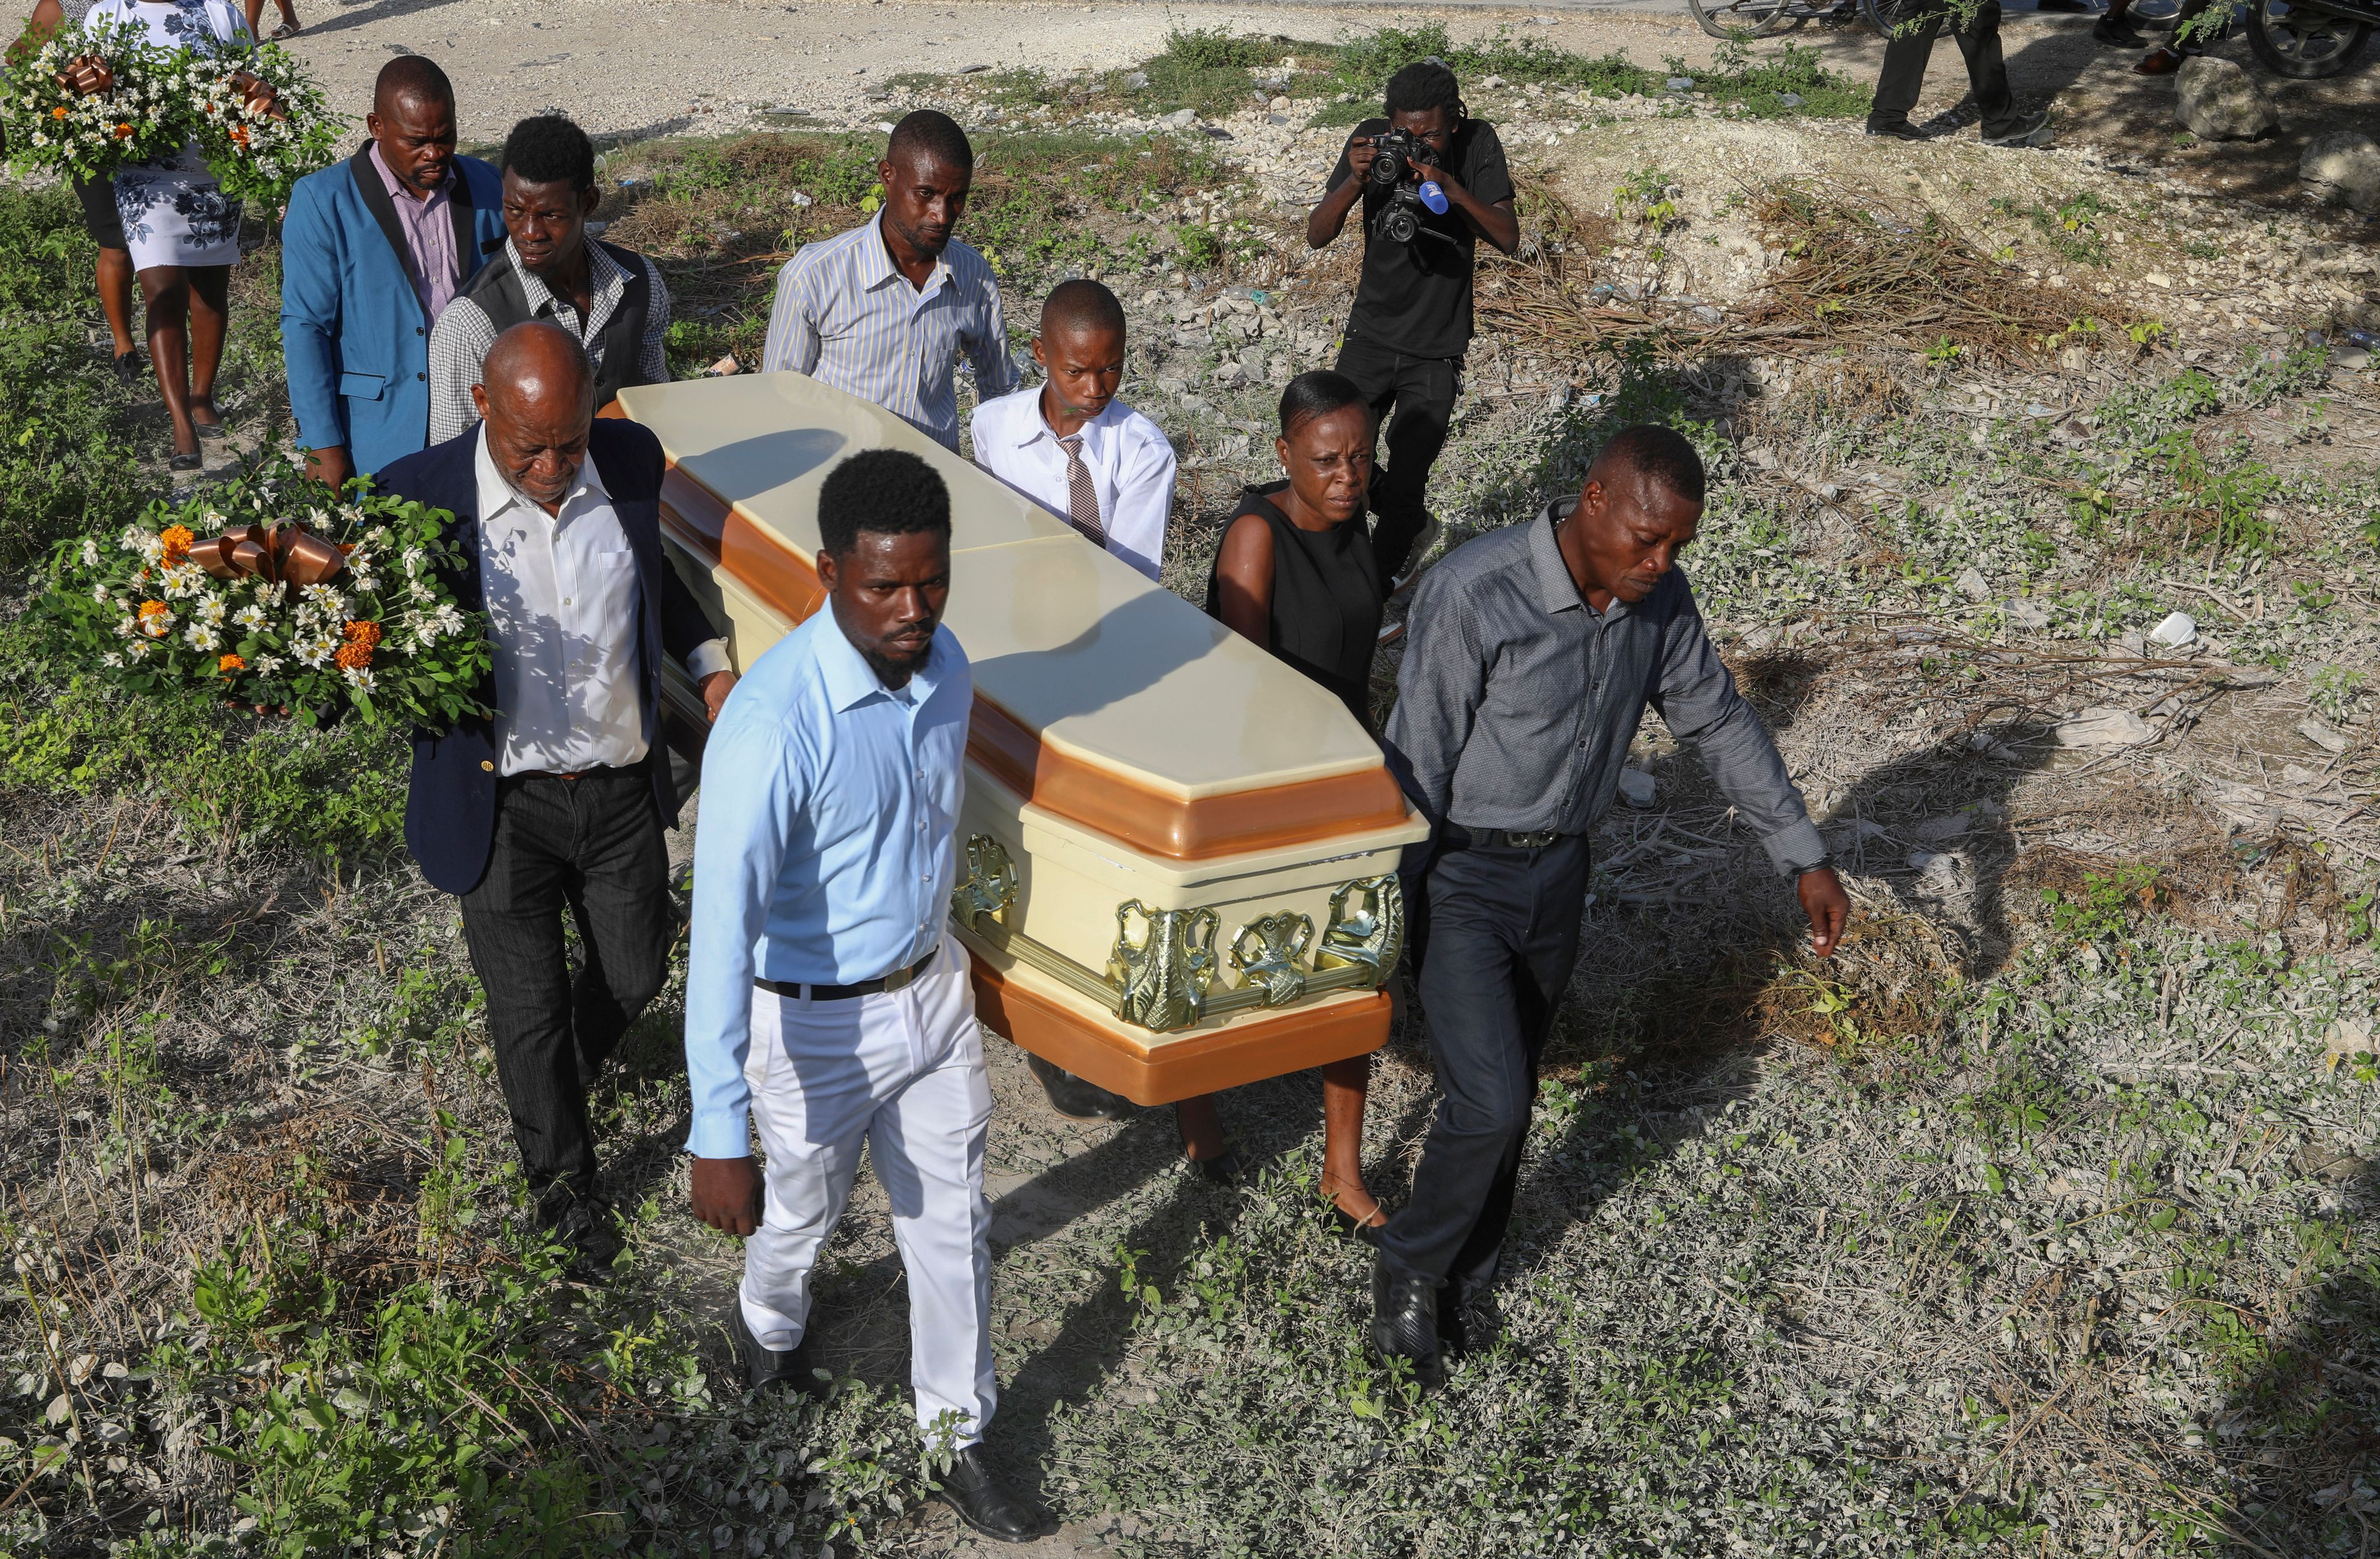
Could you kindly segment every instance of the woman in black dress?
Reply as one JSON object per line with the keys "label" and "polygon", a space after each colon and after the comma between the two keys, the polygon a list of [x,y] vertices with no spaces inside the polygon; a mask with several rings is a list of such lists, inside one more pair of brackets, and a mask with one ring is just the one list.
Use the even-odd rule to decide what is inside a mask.
{"label": "woman in black dress", "polygon": [[[1211,568],[1206,610],[1339,697],[1367,732],[1376,731],[1369,702],[1369,679],[1387,590],[1363,517],[1375,443],[1371,408],[1354,383],[1334,371],[1312,371],[1293,379],[1281,396],[1276,453],[1288,479],[1245,489]],[[1323,1067],[1326,1136],[1323,1182],[1342,1226],[1360,1234],[1386,1221],[1361,1178],[1362,1127],[1370,1058],[1365,1055]],[[1236,1168],[1225,1152],[1212,1095],[1183,1101],[1176,1109],[1186,1153],[1220,1178]]]}

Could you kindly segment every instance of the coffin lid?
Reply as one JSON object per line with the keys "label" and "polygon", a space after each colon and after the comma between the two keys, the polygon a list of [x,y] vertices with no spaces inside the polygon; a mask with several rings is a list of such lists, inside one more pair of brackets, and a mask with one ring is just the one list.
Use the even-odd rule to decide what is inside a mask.
{"label": "coffin lid", "polygon": [[[814,580],[817,490],[838,461],[866,448],[898,447],[928,460],[949,483],[953,507],[953,584],[945,620],[971,659],[979,707],[971,756],[1005,739],[1010,767],[1038,778],[1031,800],[1125,837],[1151,830],[1181,846],[1162,853],[1213,854],[1217,816],[1256,816],[1279,792],[1282,815],[1304,815],[1300,831],[1318,840],[1412,824],[1377,744],[1331,695],[1080,536],[1071,526],[887,412],[795,372],[693,380],[622,391],[620,408],[655,433],[674,468],[679,499],[667,516],[685,540],[692,529],[739,579],[796,620],[815,605],[769,578]],[[1083,814],[1103,810],[1095,793],[1103,778],[1170,817],[1119,828]],[[687,480],[715,504],[688,502]],[[1088,808],[1064,804],[1075,792],[1092,798]]]}

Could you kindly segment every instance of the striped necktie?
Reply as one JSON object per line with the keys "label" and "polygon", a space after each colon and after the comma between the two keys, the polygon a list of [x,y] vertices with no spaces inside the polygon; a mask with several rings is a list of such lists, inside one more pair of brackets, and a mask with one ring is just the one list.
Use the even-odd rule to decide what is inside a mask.
{"label": "striped necktie", "polygon": [[1071,521],[1078,531],[1096,545],[1106,546],[1096,491],[1091,476],[1082,457],[1083,436],[1078,433],[1056,441],[1066,455],[1068,463],[1069,506]]}

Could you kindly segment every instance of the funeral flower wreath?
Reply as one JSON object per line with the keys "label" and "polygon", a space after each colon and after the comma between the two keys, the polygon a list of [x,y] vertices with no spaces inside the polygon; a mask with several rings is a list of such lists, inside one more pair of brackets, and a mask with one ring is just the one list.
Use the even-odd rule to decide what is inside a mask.
{"label": "funeral flower wreath", "polygon": [[349,712],[371,723],[441,730],[488,711],[480,697],[492,663],[483,617],[462,610],[444,577],[464,560],[442,536],[452,515],[353,484],[338,494],[299,478],[289,457],[281,454],[228,487],[176,506],[158,501],[117,533],[67,540],[55,550],[44,608],[80,656],[128,690],[285,710],[303,724],[319,724]]}
{"label": "funeral flower wreath", "polygon": [[345,127],[301,62],[275,43],[172,50],[158,48],[137,25],[103,18],[60,28],[36,47],[11,49],[0,91],[0,132],[5,132],[11,169],[21,175],[43,172],[88,180],[109,176],[125,164],[164,161],[195,144],[227,196],[278,206],[298,177],[329,164]]}

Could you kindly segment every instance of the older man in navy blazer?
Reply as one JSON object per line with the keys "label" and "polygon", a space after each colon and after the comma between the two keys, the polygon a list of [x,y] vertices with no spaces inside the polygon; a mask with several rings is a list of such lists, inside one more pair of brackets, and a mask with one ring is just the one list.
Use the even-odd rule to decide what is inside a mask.
{"label": "older man in navy blazer", "polygon": [[[447,535],[466,561],[450,584],[463,608],[488,614],[494,668],[480,698],[494,713],[440,732],[416,731],[406,824],[407,843],[431,883],[459,897],[469,953],[486,993],[490,1039],[540,1221],[574,1251],[574,1268],[590,1278],[608,1267],[620,1244],[596,1192],[597,1160],[586,1090],[627,1026],[661,988],[676,930],[662,831],[676,821],[680,799],[660,738],[662,662],[670,656],[685,661],[714,718],[734,682],[725,643],[662,553],[658,499],[665,461],[653,434],[630,421],[593,418],[593,376],[580,344],[562,327],[539,320],[507,330],[489,352],[475,399],[482,419],[461,436],[395,462],[379,473],[382,489],[453,514]],[[578,926],[583,963],[574,980],[565,953],[565,909]]]}
{"label": "older man in navy blazer", "polygon": [[453,88],[438,66],[421,55],[401,55],[382,67],[366,126],[370,139],[352,158],[298,180],[291,195],[283,234],[283,334],[287,383],[300,442],[310,451],[310,472],[334,485],[424,448],[429,432],[428,339],[440,312],[504,238],[501,175],[487,163],[457,154]]}

